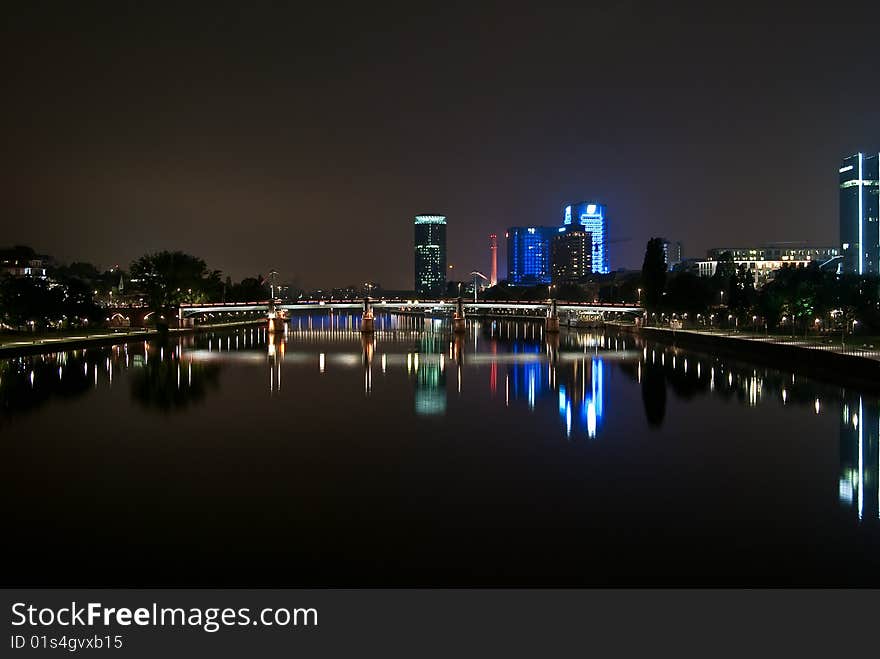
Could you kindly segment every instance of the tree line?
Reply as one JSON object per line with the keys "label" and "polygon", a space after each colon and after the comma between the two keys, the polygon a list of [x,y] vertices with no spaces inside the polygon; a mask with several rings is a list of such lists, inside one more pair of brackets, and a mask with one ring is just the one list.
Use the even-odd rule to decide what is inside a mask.
{"label": "tree line", "polygon": [[[153,311],[166,312],[183,302],[194,303],[213,301],[239,302],[268,299],[270,292],[268,278],[260,274],[235,282],[229,277],[224,278],[219,270],[209,269],[204,259],[179,251],[160,251],[141,256],[130,264],[128,271],[119,269],[101,270],[92,264],[83,262],[48,267],[46,277],[17,276],[6,271],[0,279],[0,324],[7,330],[80,327],[105,321],[107,307],[147,305]],[[30,247],[18,246],[3,253],[22,263],[37,256]]]}
{"label": "tree line", "polygon": [[759,326],[770,331],[779,329],[805,331],[809,328],[852,331],[856,324],[862,329],[873,332],[880,329],[880,281],[877,277],[848,274],[821,268],[817,262],[805,267],[785,266],[775,272],[769,282],[757,289],[753,271],[744,264],[737,266],[728,251],[719,256],[715,273],[710,277],[700,277],[690,272],[668,273],[660,238],[652,238],[647,244],[642,270],[642,300],[651,320],[656,315],[687,314],[693,319],[699,314],[701,318],[717,317],[714,321],[721,325]]}

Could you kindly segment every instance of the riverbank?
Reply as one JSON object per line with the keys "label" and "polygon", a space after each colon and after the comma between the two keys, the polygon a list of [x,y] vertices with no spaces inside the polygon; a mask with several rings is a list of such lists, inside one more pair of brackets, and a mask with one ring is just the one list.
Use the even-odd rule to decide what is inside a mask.
{"label": "riverbank", "polygon": [[[99,331],[94,333],[59,336],[46,336],[30,339],[17,336],[0,338],[0,357],[14,357],[20,355],[52,352],[102,345],[136,342],[158,338],[160,334],[159,330],[143,328]],[[204,324],[186,328],[172,328],[168,330],[168,336],[176,336],[199,333],[213,330],[265,324],[266,320],[262,318],[222,323]]]}
{"label": "riverbank", "polygon": [[758,361],[774,367],[786,370],[795,370],[799,373],[833,381],[880,389],[880,351],[876,350],[840,346],[835,344],[812,342],[804,339],[774,336],[729,333],[704,330],[677,330],[666,328],[626,326],[620,325],[618,329],[685,349],[694,349],[731,358]]}

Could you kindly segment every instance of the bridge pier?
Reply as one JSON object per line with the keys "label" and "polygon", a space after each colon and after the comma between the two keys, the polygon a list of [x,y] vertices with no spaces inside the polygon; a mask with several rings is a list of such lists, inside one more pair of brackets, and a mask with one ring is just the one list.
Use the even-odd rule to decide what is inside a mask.
{"label": "bridge pier", "polygon": [[268,333],[283,333],[286,328],[286,319],[283,310],[281,312],[277,311],[273,300],[270,304],[267,316],[268,322]]}
{"label": "bridge pier", "polygon": [[271,333],[284,333],[285,329],[285,325],[286,319],[279,317],[268,317],[268,331]]}
{"label": "bridge pier", "polygon": [[463,301],[460,296],[457,300],[455,310],[453,314],[453,332],[457,334],[462,334],[466,332],[466,319],[463,305]]}
{"label": "bridge pier", "polygon": [[374,333],[375,327],[375,322],[373,310],[368,298],[364,298],[364,309],[361,327],[361,333],[365,335],[370,335]]}
{"label": "bridge pier", "polygon": [[545,322],[545,332],[548,334],[558,334],[560,330],[560,323],[556,300],[552,299]]}

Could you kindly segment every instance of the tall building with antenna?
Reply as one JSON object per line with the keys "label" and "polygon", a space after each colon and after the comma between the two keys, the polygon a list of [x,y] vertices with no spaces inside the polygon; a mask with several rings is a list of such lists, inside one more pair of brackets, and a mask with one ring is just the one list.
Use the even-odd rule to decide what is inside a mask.
{"label": "tall building with antenna", "polygon": [[497,253],[497,235],[493,233],[489,235],[489,244],[491,260],[491,268],[489,285],[494,286],[498,284]]}

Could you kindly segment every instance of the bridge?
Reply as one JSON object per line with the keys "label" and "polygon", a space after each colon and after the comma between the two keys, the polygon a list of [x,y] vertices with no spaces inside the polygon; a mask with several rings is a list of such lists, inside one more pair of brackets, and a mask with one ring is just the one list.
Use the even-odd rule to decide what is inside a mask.
{"label": "bridge", "polygon": [[[183,319],[206,313],[263,312],[269,313],[280,310],[291,312],[342,310],[364,310],[366,306],[378,310],[412,312],[452,313],[459,303],[459,299],[439,299],[433,300],[401,299],[305,300],[289,303],[278,301],[267,301],[224,303],[180,304],[178,318]],[[530,312],[538,318],[538,312],[552,313],[554,308],[559,312],[570,313],[597,314],[604,317],[606,313],[631,314],[640,314],[644,311],[640,305],[626,304],[549,301],[495,301],[461,302],[465,311],[474,314],[517,311]]]}

